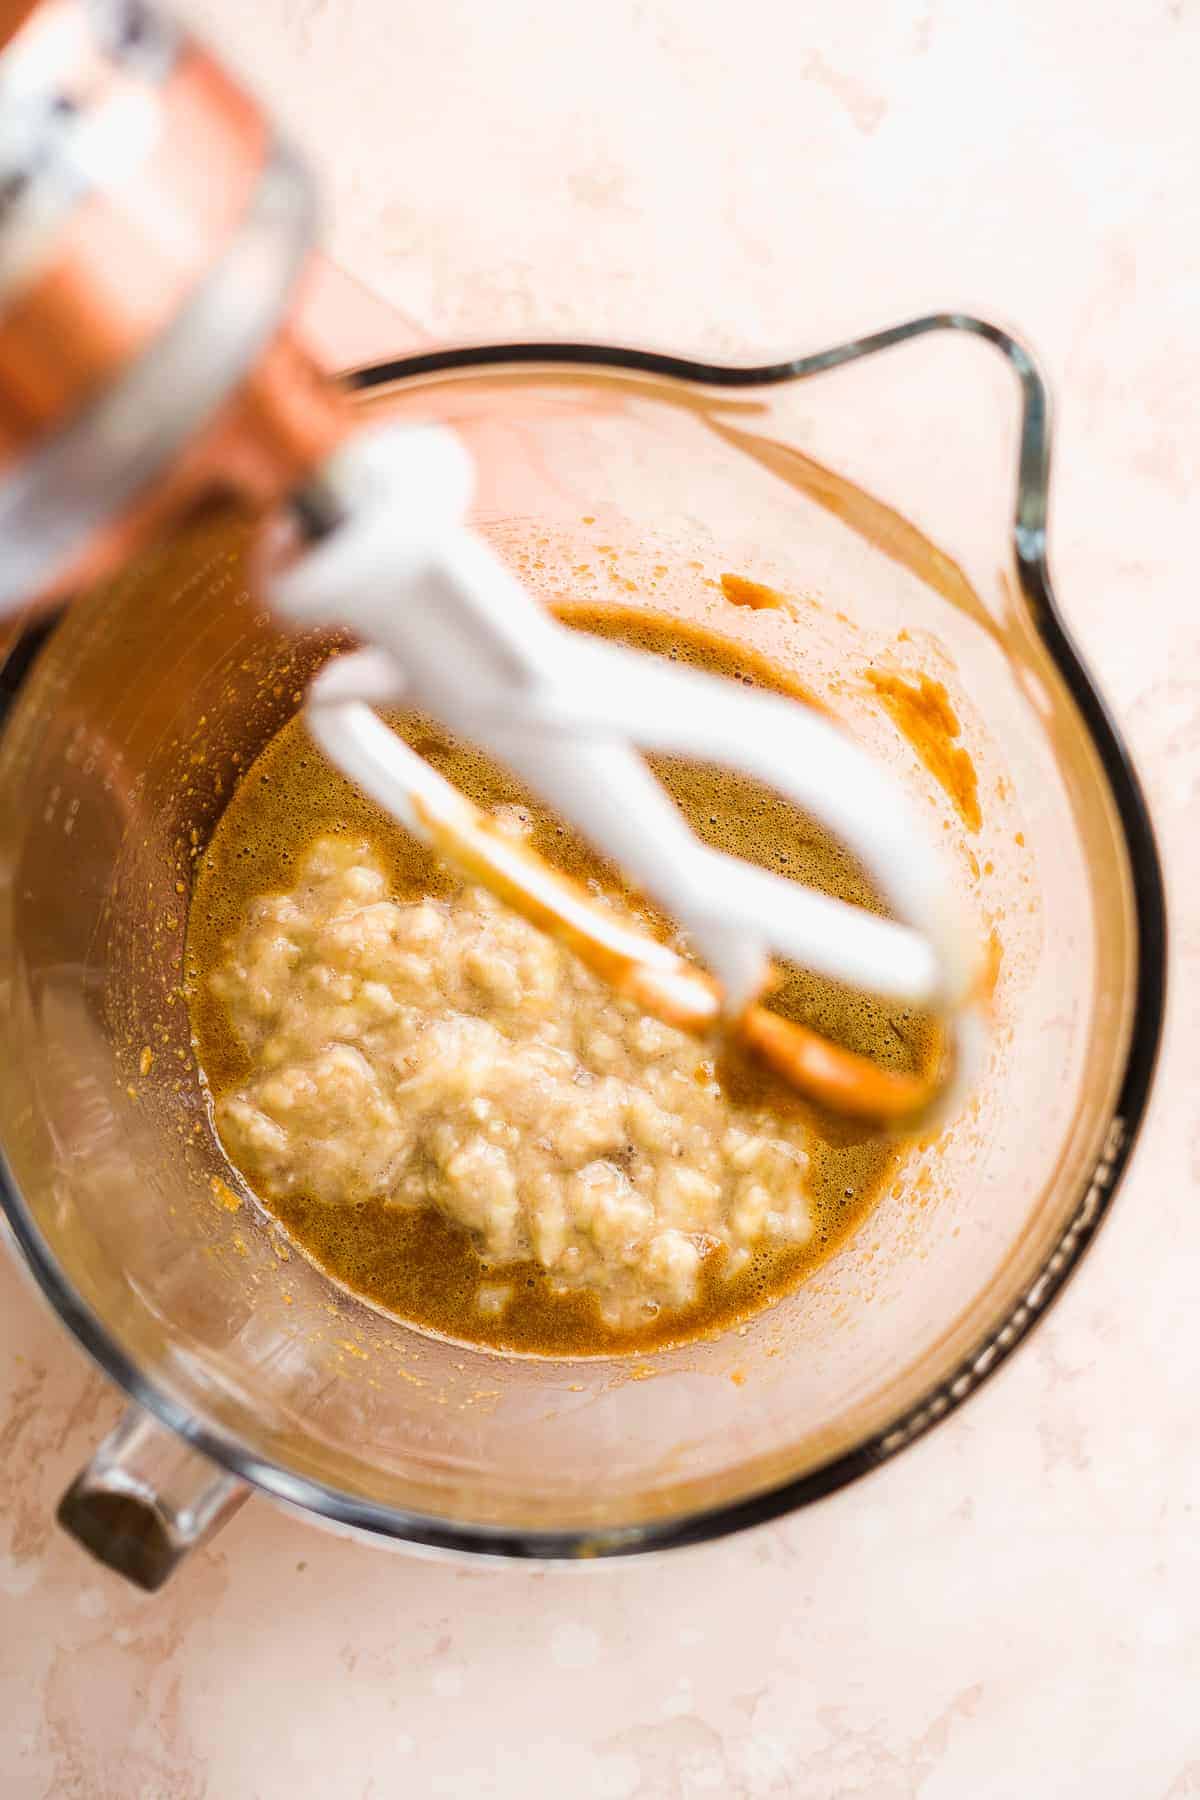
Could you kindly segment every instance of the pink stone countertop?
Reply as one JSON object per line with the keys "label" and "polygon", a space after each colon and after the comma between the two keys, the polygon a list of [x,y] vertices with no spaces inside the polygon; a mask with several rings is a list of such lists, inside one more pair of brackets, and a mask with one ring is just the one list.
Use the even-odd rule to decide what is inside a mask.
{"label": "pink stone countertop", "polygon": [[0,1267],[0,1794],[7,1800],[391,1800],[391,1796],[801,1797],[805,1800],[1177,1800],[1200,1793],[1200,1138],[1194,1071],[1199,1061],[1200,622],[1194,576],[1200,455],[1200,7],[1191,0],[1122,0],[1097,12],[1058,0],[779,5],[767,0],[492,1],[192,0],[192,16],[242,59],[330,174],[333,254],[431,335],[574,331],[736,352],[818,344],[931,305],[965,304],[1019,324],[1053,372],[1060,405],[1054,544],[1062,601],[1141,760],[1168,858],[1175,913],[1173,1016],[1154,1111],[1110,1224],[1051,1319],[979,1399],[882,1473],[795,1519],[667,1562],[581,1573],[457,1568],[360,1549],[253,1504],[155,1600],[139,1598],[93,1566],[50,1525],[56,1496],[117,1413],[117,1401],[7,1265]]}

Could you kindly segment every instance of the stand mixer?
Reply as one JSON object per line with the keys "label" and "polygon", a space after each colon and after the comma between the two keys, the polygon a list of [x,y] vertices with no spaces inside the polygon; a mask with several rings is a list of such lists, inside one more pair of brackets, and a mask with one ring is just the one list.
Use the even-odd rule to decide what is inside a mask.
{"label": "stand mixer", "polygon": [[[252,105],[213,60],[139,0],[47,0],[22,23],[0,66],[0,442],[6,462],[0,481],[0,607],[65,593],[93,580],[218,491],[232,492],[266,523],[259,585],[281,622],[347,628],[369,646],[325,671],[307,697],[312,734],[331,760],[440,854],[570,946],[617,989],[670,1023],[701,1033],[726,1030],[812,1100],[882,1127],[927,1124],[962,1095],[984,1044],[981,962],[938,851],[897,785],[820,713],[584,639],[552,621],[465,520],[472,485],[469,457],[450,432],[432,427],[361,433],[339,389],[307,355],[287,317],[312,235],[311,185]],[[494,755],[583,833],[681,926],[705,971],[600,910],[549,865],[513,846],[378,719],[372,707],[404,699]],[[860,858],[897,914],[885,920],[701,846],[642,762],[639,748],[708,759],[759,779],[820,820]],[[938,1070],[923,1078],[890,1073],[760,1004],[774,977],[768,953],[942,1017],[946,1039]]]}
{"label": "stand mixer", "polygon": [[[95,1555],[152,1588],[252,1491],[369,1539],[492,1556],[591,1560],[699,1542],[819,1499],[907,1447],[972,1394],[1046,1312],[1103,1219],[1146,1107],[1164,1003],[1162,879],[1136,775],[1056,612],[1046,562],[1048,411],[1038,368],[1012,336],[967,314],[941,313],[783,363],[732,368],[604,345],[507,345],[427,352],[330,380],[294,311],[314,224],[309,180],[235,82],[168,20],[142,5],[45,0],[8,8],[0,38],[0,605],[13,617],[71,600],[6,715],[0,746],[0,1200],[17,1252],[69,1330],[132,1401],[128,1415],[66,1495],[59,1518]],[[203,843],[238,774],[302,703],[312,736],[363,791],[651,1011],[742,1042],[857,1129],[897,1128],[898,1178],[858,1234],[779,1306],[739,1331],[656,1356],[653,1382],[609,1365],[485,1357],[343,1306],[313,1265],[278,1261],[269,1238],[211,1202],[221,1170],[179,1017],[189,846]],[[557,626],[535,601],[521,542],[553,533],[555,589],[612,538],[635,575],[659,560],[740,556],[793,593],[818,569],[826,612],[738,616],[729,633],[806,666],[816,630],[826,673],[846,667],[844,729],[796,701],[710,682]],[[639,757],[677,751],[748,772],[821,820],[865,864],[893,919],[839,907],[799,885],[699,852]],[[427,710],[521,776],[683,926],[696,961],[675,956],[505,839],[377,716],[395,703]],[[930,843],[931,807],[915,807],[856,672],[911,633],[975,707],[969,735],[987,805],[982,832]],[[771,953],[940,1016],[946,1049],[927,1082],[901,1078],[781,1019],[767,1005]],[[970,472],[938,464],[930,517],[953,522],[938,544],[906,522],[918,458],[898,440],[968,338],[1001,352],[971,420]],[[977,939],[1003,913],[1004,963],[989,1007]],[[880,458],[841,476],[856,396]],[[256,536],[250,597],[227,523],[235,508]],[[362,647],[331,656],[315,625],[348,626]]]}

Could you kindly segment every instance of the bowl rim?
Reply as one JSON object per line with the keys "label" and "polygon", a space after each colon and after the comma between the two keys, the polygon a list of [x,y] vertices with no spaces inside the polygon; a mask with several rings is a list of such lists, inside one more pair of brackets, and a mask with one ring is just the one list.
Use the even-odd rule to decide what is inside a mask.
{"label": "bowl rim", "polygon": [[[614,344],[538,340],[460,346],[420,351],[353,369],[342,378],[351,390],[366,395],[433,376],[520,367],[633,372],[700,388],[756,388],[803,380],[937,331],[968,333],[991,344],[1004,357],[1020,385],[1021,413],[1012,542],[1020,594],[1091,739],[1122,836],[1132,886],[1135,948],[1130,1038],[1102,1146],[1093,1167],[1080,1177],[1077,1203],[1032,1279],[951,1370],[862,1442],[807,1471],[740,1499],[671,1519],[621,1526],[540,1531],[447,1519],[375,1503],[260,1458],[233,1436],[198,1419],[134,1363],[66,1279],[26,1205],[0,1146],[0,1205],[22,1259],[45,1298],[85,1351],[130,1398],[217,1465],[267,1496],[341,1527],[417,1546],[492,1558],[574,1562],[649,1553],[705,1542],[779,1518],[841,1489],[895,1456],[960,1407],[1011,1355],[1062,1292],[1112,1205],[1146,1113],[1161,1039],[1166,997],[1167,921],[1163,874],[1148,806],[1129,752],[1057,608],[1045,542],[1051,436],[1047,385],[1031,352],[1011,333],[972,314],[931,313],[808,355],[765,364],[722,364]],[[39,621],[27,629],[0,670],[0,730],[53,622]]]}

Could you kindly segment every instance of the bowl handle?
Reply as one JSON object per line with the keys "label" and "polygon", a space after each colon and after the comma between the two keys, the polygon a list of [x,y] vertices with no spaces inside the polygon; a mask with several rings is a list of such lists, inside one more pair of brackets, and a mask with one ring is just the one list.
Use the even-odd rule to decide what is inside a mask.
{"label": "bowl handle", "polygon": [[102,1563],[148,1593],[157,1590],[190,1551],[205,1541],[229,1519],[249,1494],[248,1486],[191,1448],[181,1437],[136,1407],[130,1407],[61,1499],[57,1513],[58,1523]]}

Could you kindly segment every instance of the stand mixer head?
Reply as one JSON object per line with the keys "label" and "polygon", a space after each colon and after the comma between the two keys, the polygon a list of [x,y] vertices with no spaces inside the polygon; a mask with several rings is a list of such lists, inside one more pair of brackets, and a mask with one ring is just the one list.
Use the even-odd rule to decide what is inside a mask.
{"label": "stand mixer head", "polygon": [[[960,1097],[984,1042],[980,961],[939,854],[894,782],[817,712],[581,639],[550,620],[465,520],[472,476],[464,449],[444,430],[357,433],[343,395],[306,354],[288,317],[313,233],[310,183],[250,101],[209,56],[139,0],[46,0],[24,16],[0,59],[0,534],[5,550],[0,607],[66,594],[118,565],[134,546],[222,492],[273,523],[260,560],[261,588],[283,622],[348,627],[373,648],[334,663],[309,690],[310,729],[327,755],[407,826],[659,1016],[700,1033],[725,1028],[810,1099],[881,1127],[911,1126]],[[708,974],[595,907],[550,866],[513,846],[389,730],[371,708],[403,698],[493,753],[574,824],[681,924]],[[703,757],[754,776],[818,817],[863,860],[898,916],[887,921],[701,847],[640,759],[639,748]],[[893,1074],[763,1007],[772,953],[944,1017],[945,1053],[926,1078]]]}

